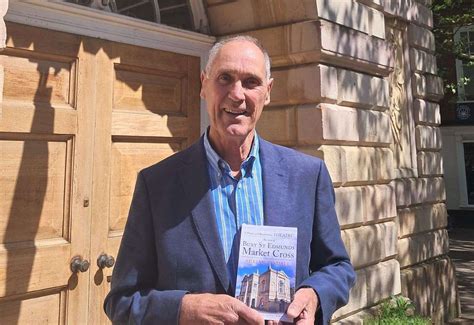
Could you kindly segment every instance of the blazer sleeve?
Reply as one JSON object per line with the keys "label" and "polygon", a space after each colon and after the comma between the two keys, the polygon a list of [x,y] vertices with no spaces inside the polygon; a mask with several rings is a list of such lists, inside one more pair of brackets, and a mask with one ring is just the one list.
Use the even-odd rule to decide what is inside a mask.
{"label": "blazer sleeve", "polygon": [[179,310],[182,298],[187,292],[180,290],[172,290],[160,291],[155,288],[159,272],[157,263],[153,221],[150,206],[149,196],[143,173],[139,172],[127,222],[112,277],[111,290],[104,301],[104,308],[107,315],[114,324],[178,324]]}
{"label": "blazer sleeve", "polygon": [[348,302],[349,291],[355,281],[355,273],[341,238],[339,225],[334,207],[335,197],[332,182],[325,164],[322,161],[317,182],[314,223],[313,224],[313,236],[311,245],[310,276],[301,283],[298,287],[310,287],[315,290],[319,298],[320,308],[317,313],[316,324],[328,324],[335,310],[344,305]]}

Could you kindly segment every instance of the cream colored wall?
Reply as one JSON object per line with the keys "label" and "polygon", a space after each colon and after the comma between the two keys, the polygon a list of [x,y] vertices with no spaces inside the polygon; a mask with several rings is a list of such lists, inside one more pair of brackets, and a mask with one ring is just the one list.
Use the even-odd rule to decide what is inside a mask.
{"label": "cream colored wall", "polygon": [[437,75],[432,28],[433,20],[429,0],[417,1],[344,0],[338,1],[322,0],[238,1],[206,0],[211,32],[217,37],[234,34],[250,34],[260,39],[272,57],[272,74],[275,79],[271,104],[263,113],[258,130],[267,139],[324,159],[330,171],[336,191],[336,204],[343,238],[357,272],[358,280],[352,291],[349,304],[334,314],[334,321],[343,324],[361,323],[369,310],[391,295],[401,293],[413,299],[421,311],[440,323],[447,315],[456,313],[454,277],[452,267],[447,255],[447,244],[445,194],[442,163],[439,106],[436,102],[442,97],[442,83]]}

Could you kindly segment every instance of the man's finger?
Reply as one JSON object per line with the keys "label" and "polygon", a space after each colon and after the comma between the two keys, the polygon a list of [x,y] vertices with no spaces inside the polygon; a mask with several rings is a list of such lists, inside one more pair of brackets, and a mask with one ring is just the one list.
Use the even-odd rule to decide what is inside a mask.
{"label": "man's finger", "polygon": [[290,305],[287,310],[288,316],[294,318],[310,318],[314,317],[318,303],[318,299],[316,294],[312,288],[300,288],[295,294],[293,302]]}
{"label": "man's finger", "polygon": [[295,318],[299,317],[301,313],[302,313],[306,306],[306,304],[303,299],[301,296],[301,298],[295,295],[295,299],[293,301],[289,306],[287,310],[287,315],[291,318]]}
{"label": "man's finger", "polygon": [[234,306],[234,310],[240,318],[245,320],[248,324],[255,325],[264,325],[264,320],[260,313],[244,304],[239,301],[237,301]]}

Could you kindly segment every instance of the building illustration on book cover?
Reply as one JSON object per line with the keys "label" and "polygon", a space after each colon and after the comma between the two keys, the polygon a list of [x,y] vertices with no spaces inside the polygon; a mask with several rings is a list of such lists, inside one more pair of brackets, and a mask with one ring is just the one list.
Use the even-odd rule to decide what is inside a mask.
{"label": "building illustration on book cover", "polygon": [[250,307],[259,311],[266,320],[290,321],[285,312],[293,299],[295,287],[297,229],[288,227],[258,226],[244,224],[242,228],[239,252],[239,258],[236,283],[236,298]]}
{"label": "building illustration on book cover", "polygon": [[265,273],[259,274],[258,270],[254,273],[245,275],[242,280],[240,290],[240,294],[236,297],[248,306],[252,308],[264,310],[272,312],[279,312],[284,313],[292,300],[293,300],[294,288],[290,284],[290,279],[286,273],[282,270],[275,270],[270,265]]}

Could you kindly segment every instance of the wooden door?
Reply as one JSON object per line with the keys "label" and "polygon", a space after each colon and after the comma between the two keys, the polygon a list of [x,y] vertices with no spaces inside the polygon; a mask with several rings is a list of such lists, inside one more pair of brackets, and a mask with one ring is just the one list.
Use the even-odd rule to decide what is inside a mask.
{"label": "wooden door", "polygon": [[[199,137],[199,58],[111,42],[16,24],[8,24],[8,48],[0,54],[4,72],[3,104],[0,111],[0,323],[11,324],[49,323],[102,324],[107,322],[101,306],[108,290],[112,268],[99,269],[96,261],[101,252],[116,257],[138,170],[159,161],[194,142]],[[84,272],[72,273],[69,263],[75,255],[90,261],[90,268]]]}
{"label": "wooden door", "polygon": [[93,107],[90,94],[94,89],[94,54],[87,51],[80,37],[14,24],[7,24],[8,34],[7,49],[0,53],[0,59],[4,69],[3,101],[0,110],[0,318],[3,324],[21,324],[62,323],[78,324],[87,322],[89,277],[87,272],[76,274],[70,271],[70,261],[73,256],[80,255],[85,259],[89,259],[90,237],[90,208],[86,205],[91,193],[91,184],[93,132]]}
{"label": "wooden door", "polygon": [[[97,57],[97,66],[99,70],[96,122],[94,157],[91,253],[95,262],[101,253],[116,257],[128,213],[138,171],[143,168],[151,165],[186,147],[198,139],[200,131],[199,112],[199,75],[200,63],[199,58],[105,41]],[[91,273],[91,324],[101,324],[107,321],[101,307],[104,299],[110,288],[109,284],[112,268],[101,269],[94,263]]]}

